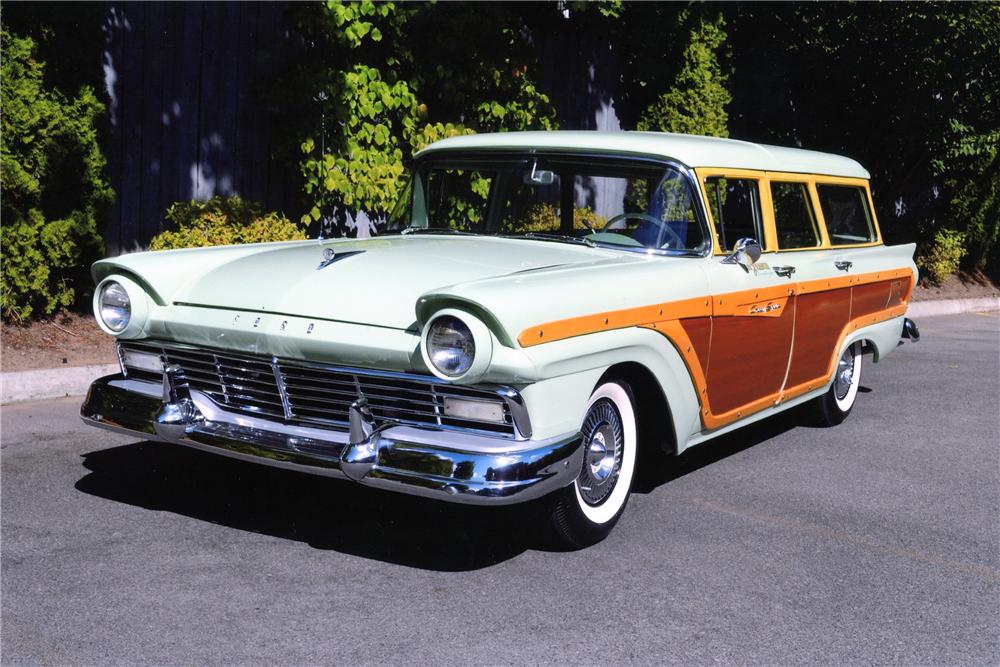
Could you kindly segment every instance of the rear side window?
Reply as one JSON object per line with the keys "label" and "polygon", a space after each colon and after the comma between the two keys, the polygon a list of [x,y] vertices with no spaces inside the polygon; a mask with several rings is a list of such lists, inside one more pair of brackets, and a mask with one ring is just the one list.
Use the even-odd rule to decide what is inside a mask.
{"label": "rear side window", "polygon": [[817,190],[831,245],[837,246],[867,243],[875,241],[875,235],[865,190],[861,187],[817,184]]}
{"label": "rear side window", "polygon": [[763,245],[758,185],[755,180],[718,177],[710,177],[705,180],[706,193],[721,250],[728,251],[741,238],[753,238]]}
{"label": "rear side window", "polygon": [[807,183],[771,182],[771,190],[779,249],[792,249],[816,247],[820,245],[820,238],[814,213],[812,208]]}

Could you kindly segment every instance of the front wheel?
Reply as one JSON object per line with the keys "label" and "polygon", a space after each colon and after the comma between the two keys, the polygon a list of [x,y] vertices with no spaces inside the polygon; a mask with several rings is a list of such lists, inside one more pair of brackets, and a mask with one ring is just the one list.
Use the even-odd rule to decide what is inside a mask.
{"label": "front wheel", "polygon": [[820,426],[833,426],[842,423],[850,413],[856,400],[861,377],[862,355],[861,343],[859,342],[848,347],[838,362],[833,383],[827,393],[815,399],[814,408],[814,417]]}
{"label": "front wheel", "polygon": [[627,503],[634,475],[637,452],[637,426],[634,397],[628,385],[624,381],[614,380],[600,384],[590,398],[581,429],[583,436],[584,458],[579,474],[574,483],[558,492],[549,500],[548,517],[550,532],[557,545],[563,548],[578,549],[597,543],[608,535],[621,516]]}

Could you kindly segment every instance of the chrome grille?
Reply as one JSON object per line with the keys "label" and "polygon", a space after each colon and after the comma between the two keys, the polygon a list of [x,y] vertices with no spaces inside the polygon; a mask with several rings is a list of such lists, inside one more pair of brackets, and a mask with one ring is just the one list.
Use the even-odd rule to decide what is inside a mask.
{"label": "chrome grille", "polygon": [[[359,369],[332,368],[311,363],[248,355],[183,345],[148,342],[121,342],[121,348],[159,354],[166,364],[179,366],[189,387],[204,393],[223,409],[293,422],[346,426],[350,406],[361,394],[365,397],[375,417],[417,425],[433,425],[447,428],[468,429],[506,436],[515,435],[513,419],[507,402],[502,400],[504,424],[444,415],[444,399],[449,398],[497,402],[500,396],[488,389],[453,385],[425,376],[383,373]],[[126,368],[129,377],[158,380],[161,376],[137,369]]]}

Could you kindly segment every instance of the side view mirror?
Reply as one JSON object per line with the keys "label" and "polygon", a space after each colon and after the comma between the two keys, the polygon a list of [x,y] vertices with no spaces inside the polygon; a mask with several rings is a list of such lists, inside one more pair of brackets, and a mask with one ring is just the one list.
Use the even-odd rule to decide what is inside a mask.
{"label": "side view mirror", "polygon": [[739,264],[747,273],[751,270],[759,259],[762,253],[762,249],[758,241],[752,238],[740,238],[734,245],[733,252],[722,261],[726,264]]}

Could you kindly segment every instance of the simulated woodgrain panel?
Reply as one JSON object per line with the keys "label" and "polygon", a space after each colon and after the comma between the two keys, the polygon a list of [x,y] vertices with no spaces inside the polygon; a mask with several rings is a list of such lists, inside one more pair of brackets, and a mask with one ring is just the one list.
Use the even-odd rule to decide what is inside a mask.
{"label": "simulated woodgrain panel", "polygon": [[888,307],[900,306],[907,297],[909,293],[909,287],[911,280],[907,278],[893,280],[891,283]]}
{"label": "simulated woodgrain panel", "polygon": [[707,372],[709,367],[710,344],[712,329],[712,321],[710,317],[703,317],[701,318],[693,318],[680,321],[681,325],[688,336],[691,342],[694,351],[702,368],[703,372]]}
{"label": "simulated woodgrain panel", "polygon": [[831,356],[844,328],[847,324],[851,313],[851,288],[844,288],[796,296],[796,313],[795,336],[792,352],[792,361],[786,386],[790,387],[827,375]]}
{"label": "simulated woodgrain panel", "polygon": [[889,300],[890,292],[890,281],[881,281],[879,282],[856,286],[852,288],[852,296],[851,319],[875,313],[885,309]]}
{"label": "simulated woodgrain panel", "polygon": [[726,316],[715,318],[713,322],[707,384],[709,401],[713,414],[720,414],[740,407],[754,400],[778,391],[785,377],[793,329],[794,299],[789,299],[786,307],[780,317]]}

